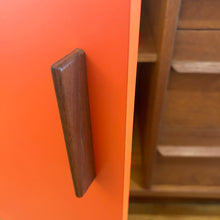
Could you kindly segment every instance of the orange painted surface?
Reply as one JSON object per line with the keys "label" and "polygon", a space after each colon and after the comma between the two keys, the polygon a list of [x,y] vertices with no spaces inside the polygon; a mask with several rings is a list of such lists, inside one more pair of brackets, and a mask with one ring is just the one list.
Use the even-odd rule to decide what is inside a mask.
{"label": "orange painted surface", "polygon": [[123,216],[123,220],[127,220],[128,216],[128,203],[130,184],[130,174],[131,162],[132,144],[133,126],[134,104],[135,97],[136,77],[137,62],[138,52],[139,30],[140,25],[141,5],[141,0],[135,0],[131,1],[130,10],[130,18],[129,41],[129,46],[128,69],[128,75],[127,90],[126,123],[126,127],[125,150],[124,173],[124,189]]}
{"label": "orange painted surface", "polygon": [[[0,80],[0,98],[1,102],[0,115],[0,220],[30,220],[67,219],[121,220],[123,215],[124,173],[127,89],[130,11],[130,0],[114,0],[110,1],[96,0],[56,0],[52,1],[28,0],[10,0],[0,2],[0,43],[1,47],[0,56],[1,75]],[[88,78],[95,160],[97,172],[97,176],[86,195],[80,199],[75,196],[69,167],[50,69],[51,64],[70,52],[76,47],[84,49],[87,57]]]}

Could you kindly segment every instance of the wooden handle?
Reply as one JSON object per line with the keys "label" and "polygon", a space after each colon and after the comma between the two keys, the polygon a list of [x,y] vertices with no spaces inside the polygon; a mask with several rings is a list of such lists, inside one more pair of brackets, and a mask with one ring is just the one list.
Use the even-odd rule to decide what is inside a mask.
{"label": "wooden handle", "polygon": [[57,100],[60,114],[67,151],[73,180],[74,183],[76,196],[81,197],[83,196],[94,179],[96,174],[95,173],[94,158],[92,141],[92,137],[90,115],[89,101],[87,79],[86,62],[84,50],[76,49],[75,50],[60,60],[53,64],[51,68]]}

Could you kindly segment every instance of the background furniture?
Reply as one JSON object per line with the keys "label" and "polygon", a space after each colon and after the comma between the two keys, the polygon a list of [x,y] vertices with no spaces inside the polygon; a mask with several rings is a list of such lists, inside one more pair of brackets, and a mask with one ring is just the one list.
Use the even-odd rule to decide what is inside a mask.
{"label": "background furniture", "polygon": [[185,198],[216,199],[220,198],[220,175],[219,171],[220,163],[220,69],[220,1],[196,0],[186,0],[178,1],[168,0],[164,1],[143,0],[142,5],[138,63],[137,85],[135,111],[131,189],[130,195],[132,199],[155,197],[160,198]]}

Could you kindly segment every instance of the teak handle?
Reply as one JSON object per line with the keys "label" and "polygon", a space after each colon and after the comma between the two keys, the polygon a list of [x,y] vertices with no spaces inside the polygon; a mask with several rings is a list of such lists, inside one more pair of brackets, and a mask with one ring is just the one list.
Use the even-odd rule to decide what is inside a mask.
{"label": "teak handle", "polygon": [[75,50],[60,60],[53,64],[51,68],[55,90],[60,114],[67,151],[73,180],[75,188],[75,192],[78,197],[82,197],[85,193],[95,177],[94,155],[93,152],[92,136],[90,116],[88,89],[87,81],[86,60],[84,51],[80,49],[75,49]]}

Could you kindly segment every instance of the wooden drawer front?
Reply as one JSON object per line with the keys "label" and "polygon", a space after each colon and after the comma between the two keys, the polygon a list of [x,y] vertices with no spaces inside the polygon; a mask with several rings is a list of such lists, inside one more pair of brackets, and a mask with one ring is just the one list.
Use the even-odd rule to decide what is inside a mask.
{"label": "wooden drawer front", "polygon": [[[167,184],[181,185],[220,186],[220,175],[216,168],[220,166],[220,119],[219,115],[220,105],[220,76],[216,74],[195,74],[191,73],[185,74],[180,74],[171,70],[165,102],[163,116],[161,120],[161,127],[158,142],[158,153],[157,162],[155,169],[154,184],[160,184],[169,185]],[[207,193],[211,189],[206,189]]]}
{"label": "wooden drawer front", "polygon": [[181,29],[220,29],[220,1],[218,0],[183,0],[182,2],[178,27]]}
{"label": "wooden drawer front", "polygon": [[[180,74],[172,70],[170,73],[170,80],[169,80],[163,116],[161,124],[167,134],[169,129],[171,133],[171,128],[176,128],[172,130],[172,131],[176,133],[180,133],[180,129],[186,129],[186,132],[190,134],[195,134],[185,139],[183,137],[181,145],[204,145],[220,146],[220,118],[219,114],[220,106],[220,76],[216,74],[194,74],[190,73],[186,74]],[[166,145],[171,144],[177,145],[180,141],[180,135],[170,135],[172,142],[168,142],[162,135],[160,144]],[[194,132],[194,128],[200,131],[210,130],[206,134],[206,136],[201,135],[199,136],[199,132]],[[219,131],[214,132],[215,128]],[[209,138],[209,141],[204,140]],[[209,132],[211,129],[213,132]],[[196,137],[197,135],[197,139],[195,142]]]}
{"label": "wooden drawer front", "polygon": [[189,72],[192,73],[220,73],[220,31],[206,31],[184,30],[177,31],[175,45],[172,65],[174,69],[178,72],[185,73]]}

